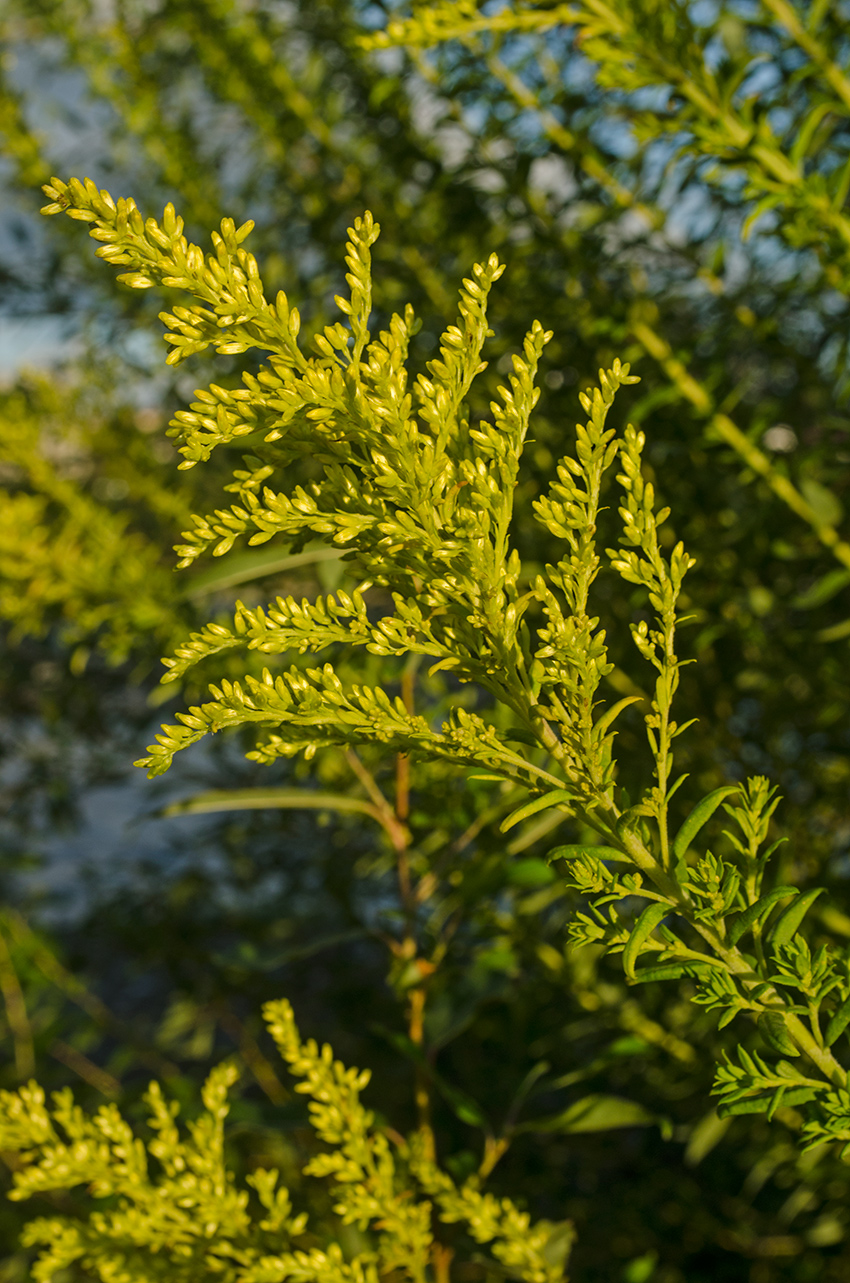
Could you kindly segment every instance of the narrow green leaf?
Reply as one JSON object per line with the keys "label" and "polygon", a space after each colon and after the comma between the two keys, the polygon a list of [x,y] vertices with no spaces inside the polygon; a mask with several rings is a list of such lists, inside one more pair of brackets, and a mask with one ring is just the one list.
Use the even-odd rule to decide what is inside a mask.
{"label": "narrow green leaf", "polygon": [[770,937],[770,943],[774,949],[784,946],[791,940],[800,926],[805,915],[811,905],[826,888],[818,887],[800,896],[781,914],[771,932]]}
{"label": "narrow green leaf", "polygon": [[672,798],[682,785],[686,782],[689,777],[689,773],[682,773],[667,791],[666,800],[668,804]]}
{"label": "narrow green leaf", "polygon": [[295,961],[302,961],[328,949],[356,940],[360,940],[368,936],[368,931],[362,928],[355,928],[350,930],[334,932],[325,936],[311,937],[309,941],[268,955],[255,954],[253,950],[247,952],[244,947],[221,952],[215,952],[211,956],[216,965],[243,972],[267,972],[274,971]]}
{"label": "narrow green leaf", "polygon": [[781,900],[790,896],[798,896],[799,889],[788,885],[775,888],[741,913],[729,928],[728,939],[730,944],[734,945],[753,927],[755,923],[763,918],[774,904]]}
{"label": "narrow green leaf", "polygon": [[827,1046],[832,1046],[844,1031],[850,1023],[850,997],[848,997],[838,1008],[829,1021],[825,1033],[825,1042]]}
{"label": "narrow green leaf", "polygon": [[597,740],[602,738],[619,715],[630,705],[644,700],[642,696],[633,695],[623,698],[606,711],[593,728],[593,738]]}
{"label": "narrow green leaf", "polygon": [[840,640],[850,635],[850,619],[849,619],[818,631],[815,635],[817,640],[823,642],[828,642]]}
{"label": "narrow green leaf", "polygon": [[558,1132],[570,1134],[603,1131],[627,1127],[651,1125],[660,1121],[637,1102],[614,1096],[594,1094],[573,1103],[560,1114],[524,1124],[522,1129],[546,1132]]}
{"label": "narrow green leaf", "polygon": [[796,138],[788,154],[792,164],[798,166],[805,157],[817,129],[826,116],[835,110],[835,104],[830,98],[810,109],[806,118],[802,123]]}
{"label": "narrow green leaf", "polygon": [[685,976],[697,976],[704,975],[711,970],[710,964],[697,961],[691,962],[683,961],[644,967],[634,972],[633,983],[644,983],[681,978]]}
{"label": "narrow green leaf", "polygon": [[722,1139],[729,1127],[729,1120],[719,1118],[716,1110],[713,1109],[693,1127],[685,1149],[684,1160],[687,1167],[696,1167]]}
{"label": "narrow green leaf", "polygon": [[753,226],[761,216],[781,202],[782,197],[778,195],[770,195],[761,200],[747,217],[744,222],[741,229],[741,235],[743,242],[748,239]]}
{"label": "narrow green leaf", "polygon": [[781,1055],[798,1057],[801,1053],[789,1036],[781,1013],[772,1011],[762,1012],[758,1019],[758,1028],[765,1042],[775,1051]]}
{"label": "narrow green leaf", "polygon": [[555,1222],[542,1249],[542,1253],[548,1268],[556,1268],[559,1277],[564,1276],[566,1262],[575,1240],[575,1230],[572,1221]]}
{"label": "narrow green leaf", "polygon": [[850,189],[850,158],[841,166],[836,168],[830,176],[829,182],[832,208],[836,211],[840,211],[843,207]]}
{"label": "narrow green leaf", "polygon": [[699,831],[708,821],[725,798],[738,791],[738,786],[723,786],[706,795],[692,810],[677,833],[673,843],[673,853],[677,859],[682,857]]}
{"label": "narrow green leaf", "polygon": [[546,809],[556,806],[566,806],[573,802],[573,795],[565,789],[558,789],[534,799],[509,815],[502,823],[500,827],[501,832],[506,832],[522,821]]}
{"label": "narrow green leaf", "polygon": [[513,742],[520,743],[533,748],[539,747],[539,742],[532,733],[526,728],[516,726],[512,726],[503,731],[502,738],[508,742]]}
{"label": "narrow green leaf", "polygon": [[586,855],[603,860],[632,864],[631,860],[622,852],[612,847],[581,844],[566,844],[555,848],[545,857],[550,863],[556,859],[561,858],[569,860],[582,857]]}
{"label": "narrow green leaf", "polygon": [[475,1099],[460,1088],[446,1081],[435,1069],[421,1047],[414,1043],[410,1037],[399,1031],[392,1031],[382,1025],[375,1023],[370,1027],[388,1041],[394,1048],[411,1061],[422,1071],[450,1106],[457,1117],[468,1125],[484,1128],[489,1128],[488,1119]]}
{"label": "narrow green leaf", "polygon": [[817,1098],[818,1093],[817,1090],[809,1087],[790,1088],[785,1092],[782,1103],[786,1107],[791,1107],[808,1102]]}
{"label": "narrow green leaf", "polygon": [[843,505],[836,495],[829,489],[810,477],[800,480],[799,487],[809,505],[813,510],[819,524],[834,527],[840,524],[843,517]]}
{"label": "narrow green leaf", "polygon": [[807,589],[792,599],[790,604],[797,610],[810,610],[826,603],[850,582],[850,570],[838,568],[830,571],[819,579]]}
{"label": "narrow green leaf", "polygon": [[769,1110],[770,1102],[770,1097],[766,1095],[761,1095],[728,1102],[722,1102],[718,1105],[717,1114],[720,1119],[739,1115],[765,1113]]}
{"label": "narrow green leaf", "polygon": [[378,818],[377,808],[371,803],[355,797],[303,789],[269,788],[265,789],[212,790],[169,805],[159,813],[163,818],[186,814],[204,814],[230,810],[285,809],[320,809],[363,813]]}
{"label": "narrow green leaf", "polygon": [[190,599],[199,598],[240,584],[300,567],[328,561],[340,560],[345,554],[345,550],[324,545],[295,554],[283,552],[278,546],[229,558],[224,562],[189,578],[183,595]]}
{"label": "narrow green leaf", "polygon": [[505,849],[507,855],[512,856],[520,853],[550,833],[562,823],[565,818],[563,814],[556,812],[549,812],[519,830],[516,835],[508,844]]}
{"label": "narrow green leaf", "polygon": [[644,909],[637,920],[623,954],[623,964],[626,977],[633,982],[636,982],[635,966],[641,947],[654,929],[670,911],[670,906],[665,903],[654,902]]}

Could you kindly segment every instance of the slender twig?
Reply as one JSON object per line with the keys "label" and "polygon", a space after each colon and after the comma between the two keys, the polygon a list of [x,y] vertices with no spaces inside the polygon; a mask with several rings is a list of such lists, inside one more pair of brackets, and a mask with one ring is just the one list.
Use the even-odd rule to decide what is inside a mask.
{"label": "slender twig", "polygon": [[225,1002],[215,1004],[214,1014],[221,1027],[237,1045],[241,1056],[260,1087],[273,1104],[282,1105],[291,1099],[291,1094],[285,1087],[275,1072],[271,1063],[263,1053],[259,1045],[241,1021]]}
{"label": "slender twig", "polygon": [[115,1098],[121,1094],[121,1083],[116,1077],[93,1062],[76,1048],[60,1039],[56,1039],[49,1047],[49,1054],[65,1065],[86,1082],[108,1098]]}
{"label": "slender twig", "polygon": [[0,930],[0,989],[4,1001],[7,1020],[13,1041],[16,1073],[20,1079],[29,1078],[35,1071],[35,1058],[32,1032],[23,992],[15,966],[3,932]]}
{"label": "slender twig", "polygon": [[109,1029],[131,1047],[141,1063],[166,1078],[179,1076],[179,1067],[155,1049],[141,1042],[134,1030],[108,1008],[97,995],[91,993],[79,979],[66,969],[43,943],[18,911],[6,909],[4,917],[11,935],[18,942],[26,945],[28,957],[46,979],[55,985],[67,998],[84,1011],[100,1027]]}

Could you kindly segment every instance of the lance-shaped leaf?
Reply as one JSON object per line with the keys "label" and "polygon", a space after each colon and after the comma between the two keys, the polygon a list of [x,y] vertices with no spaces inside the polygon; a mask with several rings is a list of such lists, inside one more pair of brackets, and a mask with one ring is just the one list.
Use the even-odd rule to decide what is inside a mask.
{"label": "lance-shaped leaf", "polygon": [[559,1114],[523,1123],[515,1130],[571,1134],[589,1133],[631,1127],[652,1125],[662,1121],[638,1102],[621,1097],[599,1094],[593,1094],[574,1102]]}
{"label": "lance-shaped leaf", "polygon": [[625,974],[628,980],[636,982],[635,968],[637,959],[643,946],[653,931],[671,911],[668,903],[654,902],[646,907],[639,916],[623,952],[623,965]]}
{"label": "lance-shaped leaf", "polygon": [[247,788],[238,790],[211,790],[168,805],[159,813],[165,817],[189,814],[208,814],[231,810],[236,811],[266,809],[315,809],[366,814],[380,820],[380,813],[377,807],[364,799],[310,789],[263,788],[251,789]]}
{"label": "lance-shaped leaf", "polygon": [[525,804],[513,812],[503,820],[500,826],[500,832],[506,832],[522,821],[553,807],[559,807],[570,813],[571,807],[575,801],[575,794],[566,789],[557,789]]}
{"label": "lance-shaped leaf", "polygon": [[711,963],[703,961],[686,959],[680,962],[673,962],[647,966],[636,970],[631,983],[645,983],[678,979],[685,977],[704,977],[712,968]]}
{"label": "lance-shaped leaf", "polygon": [[808,910],[817,898],[825,891],[825,887],[817,887],[800,896],[782,912],[771,930],[769,938],[770,943],[775,950],[789,943],[799,928]]}
{"label": "lance-shaped leaf", "polygon": [[833,1045],[845,1030],[850,1022],[850,997],[847,997],[841,1004],[829,1020],[824,1036],[825,1044],[829,1047]]}
{"label": "lance-shaped leaf", "polygon": [[758,1025],[761,1035],[773,1050],[784,1056],[798,1057],[800,1053],[799,1049],[790,1037],[782,1013],[777,1011],[765,1011],[758,1017]]}
{"label": "lance-shaped leaf", "polygon": [[436,1070],[433,1064],[420,1047],[407,1036],[399,1031],[391,1031],[377,1024],[371,1027],[416,1066],[434,1086],[453,1111],[458,1119],[468,1125],[489,1130],[490,1124],[480,1105],[471,1095],[447,1080]]}
{"label": "lance-shaped leaf", "polygon": [[549,862],[562,858],[568,860],[578,859],[586,856],[605,861],[611,861],[628,864],[634,863],[622,851],[606,845],[564,844],[553,849],[546,857]]}
{"label": "lance-shaped leaf", "polygon": [[738,792],[738,786],[723,786],[706,795],[692,810],[674,838],[673,847],[674,856],[678,859],[683,857],[685,853],[698,833],[711,817],[726,797]]}
{"label": "lance-shaped leaf", "polygon": [[750,906],[731,922],[728,931],[729,944],[736,945],[743,937],[756,923],[766,916],[773,906],[780,901],[789,897],[799,895],[799,889],[792,886],[781,886],[775,888]]}
{"label": "lance-shaped leaf", "polygon": [[217,564],[190,577],[184,589],[184,597],[191,599],[199,599],[238,585],[309,566],[330,562],[340,561],[346,554],[344,549],[322,546],[297,553],[290,553],[277,547],[254,551],[230,558],[225,564]]}

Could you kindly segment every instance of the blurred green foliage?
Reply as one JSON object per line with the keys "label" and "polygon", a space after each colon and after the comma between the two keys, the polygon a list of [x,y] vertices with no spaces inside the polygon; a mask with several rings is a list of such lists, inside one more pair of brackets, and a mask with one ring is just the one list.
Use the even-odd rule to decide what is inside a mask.
{"label": "blurred green foliage", "polygon": [[[253,1077],[233,1102],[234,1162],[278,1166],[294,1188],[306,1139],[287,1107],[257,1015],[263,1001],[287,993],[307,1031],[330,1037],[341,1058],[374,1067],[373,1101],[398,1125],[413,1124],[415,1095],[428,1086],[442,1159],[462,1181],[538,1087],[535,1111],[616,1096],[665,1126],[518,1132],[491,1175],[493,1189],[523,1192],[534,1215],[576,1223],[573,1277],[590,1280],[841,1280],[846,1274],[847,1168],[830,1148],[798,1155],[798,1114],[717,1120],[706,1097],[721,1039],[687,982],[635,991],[591,949],[564,952],[564,926],[577,909],[539,857],[571,832],[500,836],[487,787],[412,772],[408,818],[426,877],[434,823],[462,859],[450,948],[429,983],[421,1053],[410,1042],[404,957],[385,962],[402,920],[391,837],[362,811],[218,810],[232,790],[270,787],[227,743],[196,759],[169,794],[130,792],[124,772],[156,717],[145,701],[159,658],[186,629],[283,591],[311,597],[339,582],[337,561],[242,565],[239,585],[204,569],[176,580],[170,550],[191,511],[210,511],[241,452],[184,473],[168,466],[167,418],[193,398],[196,357],[166,379],[143,337],[156,328],[150,296],[120,287],[80,249],[80,228],[36,220],[40,183],[73,169],[120,193],[143,193],[146,215],[175,200],[196,240],[224,214],[257,223],[251,239],[270,285],[298,297],[308,338],[333,319],[344,228],[369,207],[383,228],[375,250],[376,307],[387,314],[408,298],[424,322],[411,353],[425,367],[468,264],[496,250],[508,267],[489,314],[494,334],[473,415],[485,409],[534,315],[554,331],[516,502],[520,551],[530,567],[550,556],[529,511],[571,440],[578,393],[619,353],[643,379],[627,415],[647,430],[650,476],[675,513],[667,527],[695,556],[682,650],[700,661],[682,672],[680,719],[700,718],[679,749],[690,798],[757,770],[781,786],[779,882],[829,888],[812,911],[812,939],[848,940],[847,556],[841,538],[847,480],[846,325],[847,7],[842,3],[512,5],[500,25],[447,5],[455,30],[392,32],[409,10],[351,3],[69,3],[7,0],[2,17],[4,177],[0,266],[8,315],[62,315],[86,340],[86,356],[50,378],[25,378],[2,392],[2,613],[10,631],[2,659],[5,894],[0,979],[9,1038],[8,1087],[36,1068],[46,1087],[75,1083],[90,1106],[110,1095],[133,1110],[153,1072],[189,1107],[209,1065],[234,1048]],[[76,916],[65,914],[58,859],[110,785],[126,815],[208,792],[205,816],[146,821],[143,840],[125,837],[111,877],[90,875]],[[617,693],[641,693],[644,676],[627,633],[642,604],[617,582],[601,581]],[[350,789],[351,763],[272,768],[276,788]],[[4,1207],[5,1278],[26,1277],[28,1259],[16,1246],[20,1210]],[[218,381],[228,389],[257,368],[237,353],[220,359]],[[623,715],[622,757],[639,745],[640,718]],[[386,28],[399,47],[370,51],[361,37]],[[367,762],[390,785],[396,765]]]}

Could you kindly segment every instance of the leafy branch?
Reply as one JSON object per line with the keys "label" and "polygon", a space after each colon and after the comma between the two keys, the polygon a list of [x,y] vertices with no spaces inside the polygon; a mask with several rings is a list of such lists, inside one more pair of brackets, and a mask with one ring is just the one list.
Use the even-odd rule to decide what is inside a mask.
{"label": "leafy branch", "polygon": [[[492,705],[487,716],[455,706],[440,727],[382,688],[344,682],[329,661],[320,667],[294,666],[211,686],[212,701],[179,715],[142,762],[153,775],[167,769],[174,753],[219,730],[253,724],[267,731],[249,755],[258,760],[373,744],[399,755],[399,804],[407,811],[407,756],[451,763],[522,787],[526,797],[502,822],[502,831],[548,810],[574,816],[599,835],[601,846],[557,848],[568,861],[569,884],[587,899],[570,928],[573,941],[621,953],[628,982],[691,978],[698,1003],[719,1011],[723,1024],[742,1013],[756,1020],[761,1039],[779,1064],[750,1056],[717,1075],[721,1112],[778,1108],[788,1094],[807,1107],[806,1134],[850,1142],[841,1120],[847,1072],[831,1048],[850,1024],[850,982],[844,962],[823,945],[813,952],[801,927],[818,892],[766,885],[767,829],[776,802],[765,780],[718,789],[698,803],[678,832],[669,829],[670,802],[685,777],[674,774],[674,743],[686,728],[673,717],[682,664],[676,649],[679,595],[692,560],[679,542],[668,554],[658,533],[668,516],[642,472],[643,432],[607,424],[619,388],[636,381],[618,360],[580,400],[587,416],[534,514],[560,547],[559,559],[529,583],[511,539],[514,489],[537,394],[534,377],[549,334],[535,321],[487,420],[473,417],[468,397],[484,365],[487,295],[503,270],[494,255],[473,270],[461,289],[458,320],[442,336],[440,352],[408,390],[408,345],[418,326],[409,307],[372,340],[370,248],[379,231],[368,213],[354,223],[347,248],[349,297],[336,300],[345,319],[314,337],[314,356],[302,353],[289,302],[266,303],[255,263],[226,219],[209,258],[184,242],[173,210],[158,224],[86,183],[53,181],[49,208],[92,223],[104,256],[136,266],[127,283],[145,289],[156,280],[204,299],[180,315],[203,349],[221,332],[270,353],[268,365],[238,390],[240,422],[251,435],[252,453],[230,487],[240,502],[196,523],[179,551],[185,565],[208,548],[223,556],[242,533],[254,544],[282,535],[298,547],[311,536],[343,548],[363,577],[357,590],[299,603],[282,598],[266,610],[238,606],[231,626],[213,624],[193,635],[166,664],[168,681],[202,660],[240,646],[272,657],[353,645],[383,656],[423,655],[486,692]],[[653,781],[633,804],[618,786],[614,725],[632,698],[604,707],[597,694],[609,666],[605,633],[592,610],[593,586],[603,567],[597,525],[614,464],[621,492],[619,544],[606,554],[610,570],[643,596],[631,638],[656,677],[645,725]],[[727,837],[732,855],[692,851],[694,840],[722,804],[738,829]],[[280,490],[288,460],[308,456],[322,465],[321,480]],[[210,424],[177,418],[191,455],[193,434]],[[394,609],[371,604],[371,586],[381,586]],[[221,408],[237,396],[213,388],[208,395]],[[645,901],[636,920],[622,905]],[[810,1075],[794,1068],[800,1056],[813,1067]]]}
{"label": "leafy branch", "polygon": [[334,1240],[317,1247],[306,1212],[297,1213],[276,1169],[256,1169],[241,1188],[227,1165],[225,1123],[229,1111],[228,1094],[239,1074],[228,1062],[213,1070],[202,1090],[204,1111],[180,1133],[177,1102],[168,1101],[156,1082],[146,1092],[148,1136],[142,1140],[112,1104],[86,1116],[67,1089],[54,1094],[52,1109],[36,1083],[0,1094],[0,1147],[16,1159],[11,1198],[17,1202],[44,1193],[85,1188],[95,1205],[88,1215],[40,1217],[28,1223],[23,1242],[40,1250],[31,1277],[45,1283],[76,1264],[104,1283],[123,1273],[131,1277],[178,1280],[221,1279],[228,1283],[377,1283],[378,1277],[396,1269],[414,1283],[422,1282],[436,1247],[431,1217],[446,1224],[464,1223],[477,1243],[493,1243],[494,1257],[527,1283],[559,1283],[571,1239],[568,1226],[536,1225],[510,1201],[481,1193],[474,1179],[458,1189],[436,1165],[421,1158],[421,1138],[397,1139],[396,1149],[359,1098],[370,1074],[336,1062],[330,1048],[300,1037],[288,1002],[269,1002],[264,1011],[271,1034],[297,1083],[295,1090],[310,1097],[309,1116],[317,1137],[327,1148],[304,1164],[304,1174],[331,1181],[339,1219],[368,1233],[367,1245],[347,1261]]}

